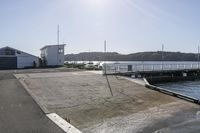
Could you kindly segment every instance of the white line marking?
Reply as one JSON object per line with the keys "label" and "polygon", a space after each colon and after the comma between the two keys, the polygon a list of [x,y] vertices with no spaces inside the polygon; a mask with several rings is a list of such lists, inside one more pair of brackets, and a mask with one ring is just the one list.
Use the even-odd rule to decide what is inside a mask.
{"label": "white line marking", "polygon": [[66,121],[58,115],[55,113],[53,113],[45,115],[57,125],[64,131],[67,133],[82,133],[82,132]]}

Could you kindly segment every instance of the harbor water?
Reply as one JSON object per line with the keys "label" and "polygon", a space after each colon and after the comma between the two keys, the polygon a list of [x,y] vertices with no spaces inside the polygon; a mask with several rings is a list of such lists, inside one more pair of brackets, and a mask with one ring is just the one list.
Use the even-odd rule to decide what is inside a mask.
{"label": "harbor water", "polygon": [[158,84],[156,84],[154,85],[162,88],[164,88],[171,91],[181,93],[179,94],[184,94],[184,95],[199,99],[200,99],[200,80],[197,80],[193,81],[187,81],[173,82]]}

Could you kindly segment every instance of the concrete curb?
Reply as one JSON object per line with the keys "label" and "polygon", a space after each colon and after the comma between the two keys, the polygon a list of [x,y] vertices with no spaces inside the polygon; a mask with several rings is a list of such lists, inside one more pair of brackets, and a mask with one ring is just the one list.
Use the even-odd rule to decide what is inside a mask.
{"label": "concrete curb", "polygon": [[67,133],[83,133],[80,131],[72,125],[66,121],[58,115],[56,113],[53,113],[45,115],[51,120],[64,131]]}

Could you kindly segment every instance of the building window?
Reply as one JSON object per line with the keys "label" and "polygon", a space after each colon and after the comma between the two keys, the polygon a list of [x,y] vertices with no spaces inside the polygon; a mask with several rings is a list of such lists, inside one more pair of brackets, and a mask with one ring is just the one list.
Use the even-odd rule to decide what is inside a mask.
{"label": "building window", "polygon": [[58,51],[58,53],[63,53],[65,51],[61,48],[59,48]]}
{"label": "building window", "polygon": [[15,50],[9,49],[11,48],[6,48],[4,52],[5,52],[5,55],[15,55]]}
{"label": "building window", "polygon": [[21,54],[21,52],[19,51],[17,51],[17,54]]}

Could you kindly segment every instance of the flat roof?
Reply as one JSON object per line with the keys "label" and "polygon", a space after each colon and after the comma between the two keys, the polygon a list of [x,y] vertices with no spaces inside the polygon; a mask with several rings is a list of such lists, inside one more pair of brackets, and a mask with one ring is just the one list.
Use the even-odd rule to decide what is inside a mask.
{"label": "flat roof", "polygon": [[46,45],[39,50],[42,50],[48,47],[61,46],[65,46],[67,44],[61,44],[57,45]]}

